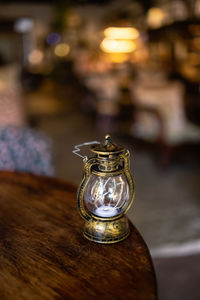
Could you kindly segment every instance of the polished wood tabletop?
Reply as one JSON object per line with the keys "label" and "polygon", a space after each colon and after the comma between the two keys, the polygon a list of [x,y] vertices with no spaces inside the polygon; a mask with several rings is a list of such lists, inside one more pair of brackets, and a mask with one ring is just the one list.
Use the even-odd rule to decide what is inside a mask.
{"label": "polished wood tabletop", "polygon": [[152,300],[156,299],[156,287],[154,271],[148,249],[141,236],[133,225],[131,225],[131,233],[129,238],[117,244],[108,245],[96,244],[85,239],[82,235],[83,222],[76,208],[76,187],[60,180],[24,174],[8,172],[0,172],[0,300],[48,300],[75,299],[79,300],[86,299],[117,299]]}

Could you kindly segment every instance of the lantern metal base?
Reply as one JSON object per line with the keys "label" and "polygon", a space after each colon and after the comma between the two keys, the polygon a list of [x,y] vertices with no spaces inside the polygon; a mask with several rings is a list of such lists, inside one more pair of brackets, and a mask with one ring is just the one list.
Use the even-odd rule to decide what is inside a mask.
{"label": "lantern metal base", "polygon": [[116,243],[121,241],[128,237],[129,233],[129,226],[127,217],[125,215],[121,217],[122,218],[107,221],[103,221],[102,219],[97,220],[92,218],[88,221],[85,222],[84,230],[83,233],[86,238],[94,242],[107,244]]}

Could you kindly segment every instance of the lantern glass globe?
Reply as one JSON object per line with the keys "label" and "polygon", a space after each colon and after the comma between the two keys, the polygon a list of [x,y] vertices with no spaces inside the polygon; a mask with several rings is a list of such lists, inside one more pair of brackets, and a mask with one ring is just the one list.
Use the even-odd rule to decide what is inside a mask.
{"label": "lantern glass globe", "polygon": [[91,174],[84,193],[84,201],[85,205],[89,212],[101,218],[106,217],[113,217],[118,215],[124,211],[128,204],[130,192],[129,194],[129,186],[126,178],[124,174],[113,176],[108,177],[108,176],[103,177],[95,174]]}

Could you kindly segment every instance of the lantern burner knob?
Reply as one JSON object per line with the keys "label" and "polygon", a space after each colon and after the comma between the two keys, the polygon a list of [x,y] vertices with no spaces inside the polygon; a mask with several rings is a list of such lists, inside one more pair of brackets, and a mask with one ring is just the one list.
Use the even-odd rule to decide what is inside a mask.
{"label": "lantern burner knob", "polygon": [[112,135],[108,134],[105,136],[105,140],[106,144],[109,144],[111,141],[111,136]]}

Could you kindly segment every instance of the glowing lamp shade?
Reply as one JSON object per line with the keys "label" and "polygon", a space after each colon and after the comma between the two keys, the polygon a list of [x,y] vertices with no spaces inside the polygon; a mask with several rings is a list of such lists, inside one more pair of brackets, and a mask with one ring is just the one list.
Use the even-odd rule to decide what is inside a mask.
{"label": "glowing lamp shade", "polygon": [[129,53],[133,52],[136,48],[136,44],[134,41],[130,40],[121,40],[105,38],[102,42],[100,46],[103,51],[107,53]]}
{"label": "glowing lamp shade", "polygon": [[128,61],[129,56],[128,58],[128,53],[110,53],[109,56],[109,60],[114,63],[122,63],[126,61],[127,59]]}
{"label": "glowing lamp shade", "polygon": [[130,27],[110,27],[104,30],[104,36],[110,39],[128,39],[132,40],[133,39],[137,39],[139,36],[139,32],[136,28]]}
{"label": "glowing lamp shade", "polygon": [[66,43],[62,43],[58,44],[55,48],[54,52],[56,56],[60,57],[64,57],[64,56],[68,55],[68,54],[70,50],[70,48],[68,44]]}

